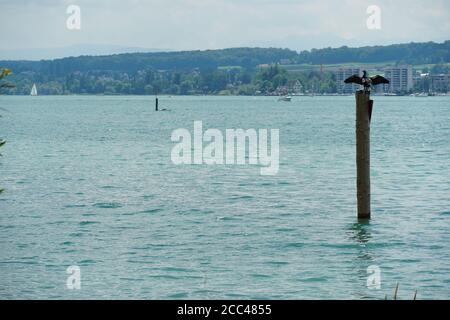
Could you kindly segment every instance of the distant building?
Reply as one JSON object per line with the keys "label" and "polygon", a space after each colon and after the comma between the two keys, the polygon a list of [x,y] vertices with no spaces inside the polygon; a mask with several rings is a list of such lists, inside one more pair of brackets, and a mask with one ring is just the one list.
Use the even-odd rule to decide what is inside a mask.
{"label": "distant building", "polygon": [[299,94],[303,92],[303,87],[300,81],[298,80],[296,80],[292,86],[292,92],[296,94]]}
{"label": "distant building", "polygon": [[274,92],[275,95],[285,95],[289,93],[289,86],[287,85],[283,85],[285,86],[278,86]]}
{"label": "distant building", "polygon": [[303,89],[303,88],[300,81],[298,80],[290,80],[285,84],[287,85],[281,85],[277,87],[273,93],[273,94],[278,95],[297,94],[298,94],[302,93]]}
{"label": "distant building", "polygon": [[351,94],[355,92],[360,89],[361,86],[357,84],[347,84],[343,81],[352,75],[356,74],[361,76],[362,74],[362,68],[341,68],[336,71],[336,83],[337,93],[342,94]]}
{"label": "distant building", "polygon": [[450,74],[438,74],[434,75],[430,75],[431,85],[431,90],[434,92],[446,92],[450,91]]}
{"label": "distant building", "polygon": [[291,94],[298,94],[302,93],[303,89],[303,87],[300,81],[298,79],[296,80],[289,80],[286,87],[282,87],[280,88],[286,90]]}
{"label": "distant building", "polygon": [[292,60],[288,59],[281,59],[279,63],[281,64],[279,65],[288,65],[293,64]]}
{"label": "distant building", "polygon": [[396,67],[388,68],[384,70],[385,74],[384,77],[391,81],[389,84],[384,85],[384,91],[389,93],[402,92],[407,92],[413,89],[414,84],[413,77],[413,71],[412,66],[400,66]]}

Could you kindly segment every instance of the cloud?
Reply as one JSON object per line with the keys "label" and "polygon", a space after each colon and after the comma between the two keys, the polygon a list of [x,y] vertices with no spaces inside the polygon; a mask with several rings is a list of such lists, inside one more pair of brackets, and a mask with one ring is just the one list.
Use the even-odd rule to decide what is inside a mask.
{"label": "cloud", "polygon": [[[379,44],[414,41],[445,40],[450,32],[450,2],[443,0],[408,0],[391,1],[387,0],[344,0],[339,2],[332,0],[305,1],[301,0],[135,0],[128,1],[110,0],[9,0],[0,0],[0,9],[2,13],[0,40],[1,49],[39,48],[65,46],[80,43],[92,43],[155,48],[188,49],[199,49],[244,46],[275,46],[305,49],[330,46]],[[69,4],[76,4],[81,7],[82,17],[82,29],[78,31],[70,31],[65,28],[66,9]],[[382,29],[375,31],[366,29],[367,7],[374,4],[382,9]]]}

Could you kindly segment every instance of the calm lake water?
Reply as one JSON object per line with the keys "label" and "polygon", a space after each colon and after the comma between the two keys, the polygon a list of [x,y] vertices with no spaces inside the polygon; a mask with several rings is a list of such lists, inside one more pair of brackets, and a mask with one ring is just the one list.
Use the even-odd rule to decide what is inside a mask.
{"label": "calm lake water", "polygon": [[[7,139],[0,158],[0,186],[6,189],[0,196],[0,298],[53,298],[223,299],[384,299],[385,294],[391,296],[398,281],[400,299],[411,299],[417,288],[419,299],[450,299],[450,98],[376,97],[372,125],[372,196],[373,218],[369,224],[358,224],[356,218],[354,97],[295,97],[291,103],[278,102],[272,97],[160,97],[160,106],[171,111],[154,113],[153,97],[111,97],[83,96],[55,97],[2,97],[0,101],[0,137]],[[169,139],[174,128],[188,128],[192,133],[194,120],[202,120],[204,128],[276,128],[280,129],[280,170],[276,176],[261,176],[258,166],[173,165],[169,157],[174,143]],[[67,269],[71,264],[81,268],[81,290],[66,289]],[[381,290],[367,289],[367,268],[372,265],[380,266]]]}

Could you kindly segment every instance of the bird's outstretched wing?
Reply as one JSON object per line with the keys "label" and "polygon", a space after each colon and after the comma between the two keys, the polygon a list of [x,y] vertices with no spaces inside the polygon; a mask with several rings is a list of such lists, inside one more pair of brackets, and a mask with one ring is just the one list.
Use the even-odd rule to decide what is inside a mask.
{"label": "bird's outstretched wing", "polygon": [[389,80],[381,76],[377,75],[378,76],[371,77],[371,81],[373,85],[384,84],[388,84],[390,83]]}
{"label": "bird's outstretched wing", "polygon": [[362,78],[357,75],[353,75],[351,76],[345,80],[343,81],[346,83],[355,83],[361,85],[363,85]]}

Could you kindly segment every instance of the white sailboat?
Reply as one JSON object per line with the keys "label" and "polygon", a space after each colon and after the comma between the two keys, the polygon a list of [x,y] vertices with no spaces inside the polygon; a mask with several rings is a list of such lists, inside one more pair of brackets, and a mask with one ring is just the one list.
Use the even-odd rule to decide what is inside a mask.
{"label": "white sailboat", "polygon": [[35,84],[33,84],[30,94],[32,96],[36,96],[38,95],[37,90],[37,88]]}

